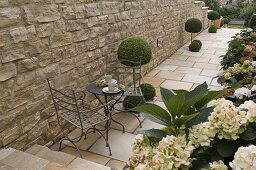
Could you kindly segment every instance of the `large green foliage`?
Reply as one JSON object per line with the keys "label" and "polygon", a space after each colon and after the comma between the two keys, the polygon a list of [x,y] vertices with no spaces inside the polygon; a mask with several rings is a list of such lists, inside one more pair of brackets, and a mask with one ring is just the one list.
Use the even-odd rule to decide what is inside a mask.
{"label": "large green foliage", "polygon": [[167,127],[162,130],[157,131],[153,130],[148,130],[145,132],[141,132],[149,136],[159,138],[166,136],[167,134],[176,136],[183,132],[185,125],[187,129],[195,124],[207,121],[207,118],[212,110],[206,107],[207,103],[213,99],[220,96],[222,93],[222,91],[208,91],[208,84],[204,83],[195,88],[195,89],[191,91],[181,90],[169,90],[164,88],[160,88],[162,99],[167,109],[166,110],[157,105],[148,103],[143,104],[131,109],[132,111],[141,112],[144,117],[152,121],[161,124]]}
{"label": "large green foliage", "polygon": [[250,19],[254,11],[254,7],[250,5],[249,5],[245,6],[245,7],[241,9],[240,13],[240,17],[244,19],[245,21],[245,25],[248,25]]}
{"label": "large green foliage", "polygon": [[225,17],[228,17],[232,19],[237,18],[241,18],[240,15],[240,10],[242,9],[235,7],[230,7],[232,8],[228,7],[224,7],[220,9],[220,14]]}
{"label": "large green foliage", "polygon": [[209,7],[210,10],[218,11],[220,9],[220,5],[221,5],[219,0],[202,0],[205,2],[205,6]]}
{"label": "large green foliage", "polygon": [[151,48],[148,43],[144,40],[138,37],[133,37],[125,40],[120,44],[117,52],[118,56],[118,59],[121,60],[121,63],[128,66],[135,66],[139,65],[140,59],[142,65],[146,64],[149,62],[150,62],[152,55]]}

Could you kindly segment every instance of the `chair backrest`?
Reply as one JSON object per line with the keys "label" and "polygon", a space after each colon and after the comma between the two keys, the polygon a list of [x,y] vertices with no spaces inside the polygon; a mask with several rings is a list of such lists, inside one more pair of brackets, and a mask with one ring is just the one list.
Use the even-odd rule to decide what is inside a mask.
{"label": "chair backrest", "polygon": [[75,114],[79,114],[77,115],[80,116],[78,103],[75,92],[72,90],[69,91],[69,93],[59,90],[58,90],[54,88],[53,87],[50,82],[48,78],[47,80],[51,95],[55,109],[57,115],[58,115],[64,112],[71,112]]}

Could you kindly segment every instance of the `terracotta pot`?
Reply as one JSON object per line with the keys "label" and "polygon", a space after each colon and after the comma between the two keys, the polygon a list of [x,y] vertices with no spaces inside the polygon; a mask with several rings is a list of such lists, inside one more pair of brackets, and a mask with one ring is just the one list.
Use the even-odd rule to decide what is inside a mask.
{"label": "terracotta pot", "polygon": [[220,29],[221,19],[218,19],[213,21],[213,25],[218,29]]}

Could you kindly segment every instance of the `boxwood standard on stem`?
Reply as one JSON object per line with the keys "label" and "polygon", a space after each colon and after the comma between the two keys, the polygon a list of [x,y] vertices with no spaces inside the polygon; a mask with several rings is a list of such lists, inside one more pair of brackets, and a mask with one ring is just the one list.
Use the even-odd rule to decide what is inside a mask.
{"label": "boxwood standard on stem", "polygon": [[152,54],[151,49],[149,45],[146,41],[141,38],[137,37],[132,37],[125,40],[120,44],[117,52],[118,56],[118,59],[121,60],[121,63],[127,66],[136,66],[140,64],[140,59],[141,61],[141,65],[143,65],[149,63],[152,57]]}

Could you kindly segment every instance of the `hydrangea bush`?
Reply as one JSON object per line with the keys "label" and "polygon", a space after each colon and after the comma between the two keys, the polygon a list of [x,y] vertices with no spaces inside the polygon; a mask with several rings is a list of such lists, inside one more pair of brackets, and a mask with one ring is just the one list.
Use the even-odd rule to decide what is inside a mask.
{"label": "hydrangea bush", "polygon": [[161,129],[153,129],[140,132],[144,135],[139,135],[132,146],[132,155],[129,160],[130,169],[139,170],[219,170],[226,170],[230,169],[237,170],[252,170],[256,169],[256,30],[249,28],[234,36],[229,43],[229,48],[227,52],[223,57],[221,63],[223,71],[218,76],[218,82],[227,88],[223,91],[209,91],[208,87],[205,83],[198,86],[193,91],[160,89],[163,101],[167,110],[153,104],[147,104],[138,106],[132,111],[142,112],[143,116],[157,123],[164,125],[165,127]]}
{"label": "hydrangea bush", "polygon": [[[148,130],[142,135],[138,135],[135,141],[132,145],[132,155],[129,160],[130,169],[139,170],[183,170],[190,169],[227,170],[229,166],[233,168],[241,166],[247,167],[251,161],[248,158],[248,163],[240,166],[241,162],[239,158],[241,148],[250,144],[256,144],[255,140],[256,138],[256,114],[256,103],[251,100],[245,102],[239,106],[235,106],[232,101],[230,101],[224,98],[219,98],[204,105],[202,117],[197,116],[182,124],[178,133],[173,133],[170,129],[175,127],[167,126],[160,130],[152,129],[150,134]],[[177,91],[171,98],[180,94],[185,94],[180,91]],[[152,108],[147,112],[151,115]],[[161,121],[165,122],[163,116]],[[139,106],[140,109],[145,106]],[[209,113],[205,111],[205,109],[209,111]],[[249,155],[254,153],[246,153]],[[156,135],[156,134],[161,132],[161,134]],[[194,95],[198,95],[195,92]],[[205,115],[209,115],[206,118]]]}

